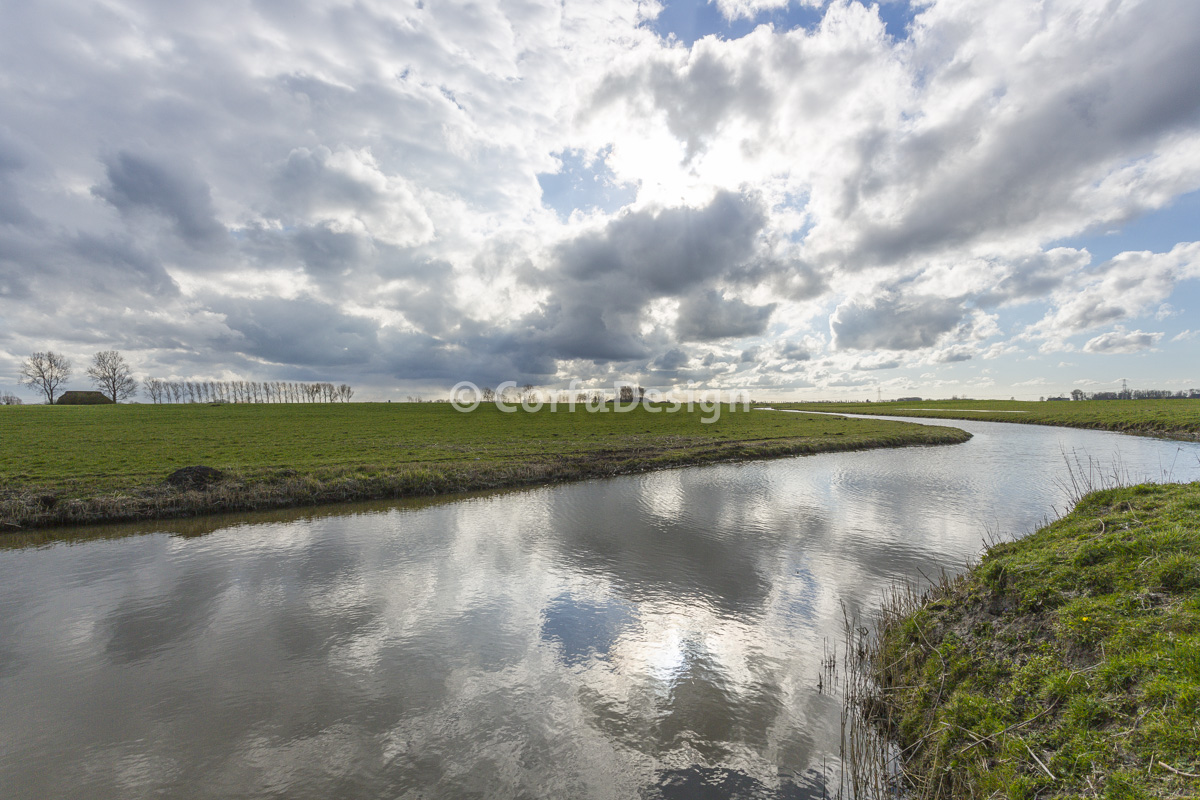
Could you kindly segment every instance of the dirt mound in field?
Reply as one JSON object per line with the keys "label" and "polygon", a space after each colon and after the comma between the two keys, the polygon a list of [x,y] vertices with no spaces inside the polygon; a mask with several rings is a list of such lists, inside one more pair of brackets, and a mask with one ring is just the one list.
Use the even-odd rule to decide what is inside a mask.
{"label": "dirt mound in field", "polygon": [[222,480],[225,476],[221,471],[205,466],[189,466],[177,470],[169,475],[166,480],[169,485],[182,489],[203,489]]}

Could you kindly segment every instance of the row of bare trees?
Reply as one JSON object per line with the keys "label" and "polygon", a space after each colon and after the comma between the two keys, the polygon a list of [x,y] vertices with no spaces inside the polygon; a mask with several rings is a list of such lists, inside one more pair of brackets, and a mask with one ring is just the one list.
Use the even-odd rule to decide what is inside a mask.
{"label": "row of bare trees", "polygon": [[[349,402],[355,392],[348,384],[286,382],[280,381],[170,381],[146,377],[140,386],[153,403],[237,402],[252,403]],[[96,352],[86,372],[93,385],[115,403],[137,396],[139,385],[128,364],[118,350]],[[23,364],[20,373],[20,383],[42,394],[48,404],[54,404],[56,396],[72,375],[72,365],[68,358],[54,351],[34,352]],[[2,404],[19,404],[21,400],[10,394],[3,394],[0,398]]]}
{"label": "row of bare trees", "polygon": [[170,381],[147,377],[142,384],[143,390],[153,403],[208,403],[219,402],[242,403],[280,403],[349,402],[354,394],[353,388],[347,384],[282,382],[278,381]]}

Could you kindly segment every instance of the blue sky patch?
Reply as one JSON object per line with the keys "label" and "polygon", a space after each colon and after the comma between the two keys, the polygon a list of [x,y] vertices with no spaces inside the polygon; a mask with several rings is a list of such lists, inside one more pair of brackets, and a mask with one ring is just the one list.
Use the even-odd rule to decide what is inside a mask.
{"label": "blue sky patch", "polygon": [[[753,19],[738,18],[732,21],[725,19],[715,2],[708,0],[666,0],[663,11],[651,23],[652,29],[665,39],[671,36],[688,47],[705,36],[714,35],[726,40],[738,39],[746,35],[762,24],[771,23],[778,32],[800,28],[811,30],[816,28],[824,17],[825,7],[804,5],[794,0],[782,8],[764,10]],[[886,0],[877,6],[879,15],[884,23],[889,35],[898,40],[908,38],[908,28],[917,13],[908,0]]]}
{"label": "blue sky patch", "polygon": [[917,12],[908,0],[897,0],[893,2],[883,2],[878,5],[878,13],[885,25],[888,35],[897,41],[901,41],[908,38],[909,28],[915,17]]}
{"label": "blue sky patch", "polygon": [[738,39],[748,34],[761,24],[772,23],[776,30],[791,30],[797,28],[811,29],[817,27],[824,15],[824,9],[800,5],[794,2],[783,8],[765,11],[752,20],[741,18],[732,21],[726,20],[716,5],[705,0],[667,0],[661,13],[651,24],[652,29],[665,39],[673,34],[678,41],[689,47],[696,41],[708,35],[714,35],[726,40]]}
{"label": "blue sky patch", "polygon": [[566,221],[574,210],[586,211],[596,209],[606,213],[613,213],[636,199],[637,189],[635,185],[618,183],[606,162],[608,151],[600,152],[589,166],[585,153],[580,150],[571,150],[556,154],[563,166],[557,173],[538,173],[537,179],[541,188],[543,204],[556,211],[561,219]]}
{"label": "blue sky patch", "polygon": [[1200,190],[1179,197],[1170,205],[1137,218],[1112,231],[1098,231],[1058,241],[1050,245],[1087,249],[1093,256],[1092,264],[1097,264],[1108,260],[1122,252],[1149,250],[1157,253],[1168,252],[1178,243],[1200,240]]}

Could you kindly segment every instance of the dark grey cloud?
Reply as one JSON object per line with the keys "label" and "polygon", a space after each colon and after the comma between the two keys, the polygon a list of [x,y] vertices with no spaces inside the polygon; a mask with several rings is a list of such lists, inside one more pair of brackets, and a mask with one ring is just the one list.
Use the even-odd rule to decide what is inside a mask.
{"label": "dark grey cloud", "polygon": [[690,362],[690,357],[682,348],[674,348],[659,356],[650,363],[653,369],[665,371],[675,371],[686,367]]}
{"label": "dark grey cloud", "polygon": [[225,315],[225,323],[233,334],[223,343],[226,349],[274,363],[321,367],[363,365],[370,361],[378,349],[378,322],[345,314],[332,305],[307,297],[292,299],[265,297],[260,299],[214,298],[210,303],[211,309]]}
{"label": "dark grey cloud", "polygon": [[840,350],[913,350],[934,346],[943,335],[953,330],[963,321],[965,313],[960,301],[932,296],[905,296],[895,292],[888,292],[869,298],[862,298],[845,302],[837,307],[830,319],[834,348]]}
{"label": "dark grey cloud", "polygon": [[1089,259],[1084,251],[1061,249],[1018,259],[1008,264],[1008,272],[994,287],[976,296],[975,301],[980,308],[991,308],[1008,303],[1017,303],[1043,299],[1066,284],[1086,266]]}
{"label": "dark grey cloud", "polygon": [[175,296],[179,295],[179,287],[156,257],[142,249],[131,239],[125,236],[111,235],[101,237],[86,233],[77,235],[68,241],[70,250],[81,265],[85,264],[88,268],[79,270],[96,289],[104,288],[113,293],[135,292],[154,297]]}
{"label": "dark grey cloud", "polygon": [[740,302],[708,297],[711,285],[753,257],[766,216],[759,197],[751,195],[719,191],[708,205],[695,210],[687,207],[646,210],[624,214],[597,231],[586,233],[555,248],[551,269],[526,275],[529,282],[550,287],[550,297],[538,310],[525,316],[504,335],[513,347],[558,359],[585,359],[597,362],[637,360],[650,357],[650,346],[641,333],[648,303],[657,298],[682,297],[708,318],[682,323],[687,338],[709,339],[740,336],[760,330],[772,308],[756,309]]}
{"label": "dark grey cloud", "polygon": [[805,344],[789,340],[782,343],[779,347],[779,356],[784,359],[790,361],[809,361],[812,357],[811,350]]}
{"label": "dark grey cloud", "polygon": [[768,286],[776,296],[798,302],[818,298],[826,293],[830,288],[828,274],[807,263],[797,259],[764,258],[750,263],[729,273],[728,280],[731,284],[742,286]]}
{"label": "dark grey cloud", "polygon": [[937,363],[957,363],[967,361],[973,359],[973,353],[964,348],[951,348],[938,355],[935,359]]}
{"label": "dark grey cloud", "polygon": [[209,249],[224,244],[228,233],[217,219],[209,186],[182,165],[128,152],[120,152],[106,161],[107,184],[93,187],[93,193],[111,204],[124,214],[140,211],[154,212],[170,220],[179,236],[194,247]]}
{"label": "dark grey cloud", "polygon": [[710,290],[685,297],[680,304],[675,330],[679,341],[712,341],[729,338],[739,338],[762,335],[777,304],[772,303],[762,306],[753,306],[737,298],[727,298],[717,291]]}
{"label": "dark grey cloud", "polygon": [[19,198],[17,186],[11,178],[11,174],[17,172],[27,165],[27,161],[21,147],[4,128],[0,125],[0,225],[28,225],[34,221],[34,217]]}
{"label": "dark grey cloud", "polygon": [[650,297],[680,294],[688,288],[742,266],[754,253],[756,239],[767,220],[761,197],[729,191],[718,191],[707,206],[697,209],[686,206],[626,213],[609,223],[599,232],[582,236],[558,248],[556,255],[563,275],[582,282],[599,280],[608,275],[616,274],[638,284],[641,295]]}
{"label": "dark grey cloud", "polygon": [[[855,257],[846,266],[887,263],[991,235],[1011,236],[1031,226],[1044,230],[1058,224],[1062,234],[1078,231],[1070,227],[1096,175],[1182,130],[1195,128],[1200,119],[1200,53],[1194,32],[1200,29],[1200,5],[1184,1],[1158,3],[1153,11],[1138,5],[1125,6],[1099,24],[1089,19],[1090,32],[1051,52],[1040,53],[1008,79],[1018,81],[1035,69],[1047,70],[1043,83],[1010,87],[1001,82],[992,96],[981,97],[975,106],[917,134],[883,142],[868,133],[857,141],[860,170],[848,174],[843,190],[843,219],[862,231]],[[889,209],[887,221],[875,220],[868,204],[883,192],[908,183],[913,189],[902,209]],[[930,86],[964,81],[948,61],[944,72],[929,75]],[[1020,113],[1004,100],[1011,87]],[[1060,70],[1072,70],[1067,80]]]}

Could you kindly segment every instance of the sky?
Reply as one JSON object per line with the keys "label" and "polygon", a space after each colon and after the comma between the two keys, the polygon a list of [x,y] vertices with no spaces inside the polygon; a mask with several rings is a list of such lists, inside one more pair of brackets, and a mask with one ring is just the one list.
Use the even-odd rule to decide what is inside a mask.
{"label": "sky", "polygon": [[211,0],[202,4],[138,0],[0,2],[0,389],[37,399],[16,383],[22,361],[37,350],[61,351],[76,365],[70,388],[89,388],[83,371],[95,351],[118,349],[140,378],[347,382],[363,400],[445,396],[454,383],[611,387],[618,380],[664,390],[689,386],[747,392],[760,399],[869,399],[908,396],[1036,399],[1081,390],[1200,388],[1200,4],[1190,0],[883,0],[473,0]]}

